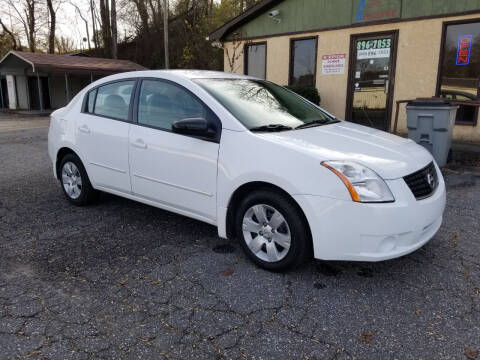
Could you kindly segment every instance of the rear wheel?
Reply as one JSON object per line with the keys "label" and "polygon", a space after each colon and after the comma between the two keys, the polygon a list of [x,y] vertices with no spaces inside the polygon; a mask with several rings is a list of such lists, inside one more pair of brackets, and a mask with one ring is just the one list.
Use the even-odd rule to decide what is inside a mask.
{"label": "rear wheel", "polygon": [[268,270],[281,271],[298,265],[306,260],[308,256],[311,242],[308,230],[303,216],[298,208],[291,200],[276,192],[268,190],[252,192],[242,201],[236,214],[236,233],[246,254],[258,265]]}
{"label": "rear wheel", "polygon": [[60,180],[62,187],[62,189],[67,199],[73,204],[80,206],[88,204],[97,198],[98,193],[92,186],[81,160],[75,154],[67,154],[62,159],[60,165]]}

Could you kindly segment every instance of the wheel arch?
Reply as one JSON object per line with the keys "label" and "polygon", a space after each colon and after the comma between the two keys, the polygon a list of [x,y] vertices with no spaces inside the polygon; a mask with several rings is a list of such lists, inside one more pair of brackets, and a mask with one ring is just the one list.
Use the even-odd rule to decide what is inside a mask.
{"label": "wheel arch", "polygon": [[271,183],[260,181],[253,181],[241,185],[233,192],[228,203],[226,218],[226,236],[230,239],[235,237],[234,221],[238,205],[243,198],[250,192],[256,190],[268,190],[273,191],[287,198],[299,211],[307,228],[311,243],[312,248],[313,247],[312,236],[310,225],[303,210],[296,200],[286,191],[280,187]]}
{"label": "wheel arch", "polygon": [[60,179],[60,165],[62,158],[68,154],[72,154],[76,156],[80,159],[79,155],[72,149],[68,147],[61,147],[57,152],[56,158],[55,161],[55,173],[57,177],[57,179]]}

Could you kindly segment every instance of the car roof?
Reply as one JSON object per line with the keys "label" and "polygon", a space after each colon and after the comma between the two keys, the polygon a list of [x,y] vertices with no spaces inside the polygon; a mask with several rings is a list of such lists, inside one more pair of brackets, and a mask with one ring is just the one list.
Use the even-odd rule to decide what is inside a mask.
{"label": "car roof", "polygon": [[134,74],[137,76],[150,76],[155,77],[165,75],[171,75],[188,79],[252,79],[256,79],[255,77],[225,72],[218,71],[200,70],[188,70],[179,69],[175,70],[150,70],[130,72],[129,74]]}

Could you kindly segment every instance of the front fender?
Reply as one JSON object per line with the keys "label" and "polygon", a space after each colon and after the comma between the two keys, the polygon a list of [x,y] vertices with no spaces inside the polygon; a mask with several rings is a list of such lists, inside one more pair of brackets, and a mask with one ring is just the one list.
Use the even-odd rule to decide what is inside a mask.
{"label": "front fender", "polygon": [[264,182],[280,188],[293,198],[298,195],[312,195],[329,197],[342,200],[351,200],[347,189],[338,177],[320,164],[320,160],[304,151],[299,151],[294,148],[285,146],[272,136],[252,133],[248,131],[239,132],[226,129],[223,132],[219,151],[217,185],[217,222],[220,237],[226,237],[226,216],[229,203],[235,191],[243,185],[252,182]]}

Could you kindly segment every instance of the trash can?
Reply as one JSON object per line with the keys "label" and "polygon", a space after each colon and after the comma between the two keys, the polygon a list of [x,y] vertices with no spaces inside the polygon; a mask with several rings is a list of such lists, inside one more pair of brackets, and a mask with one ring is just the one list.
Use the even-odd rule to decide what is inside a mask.
{"label": "trash can", "polygon": [[454,105],[447,99],[417,99],[407,103],[407,119],[408,137],[424,147],[431,152],[439,167],[445,166],[448,160],[451,145],[452,133],[458,106]]}

